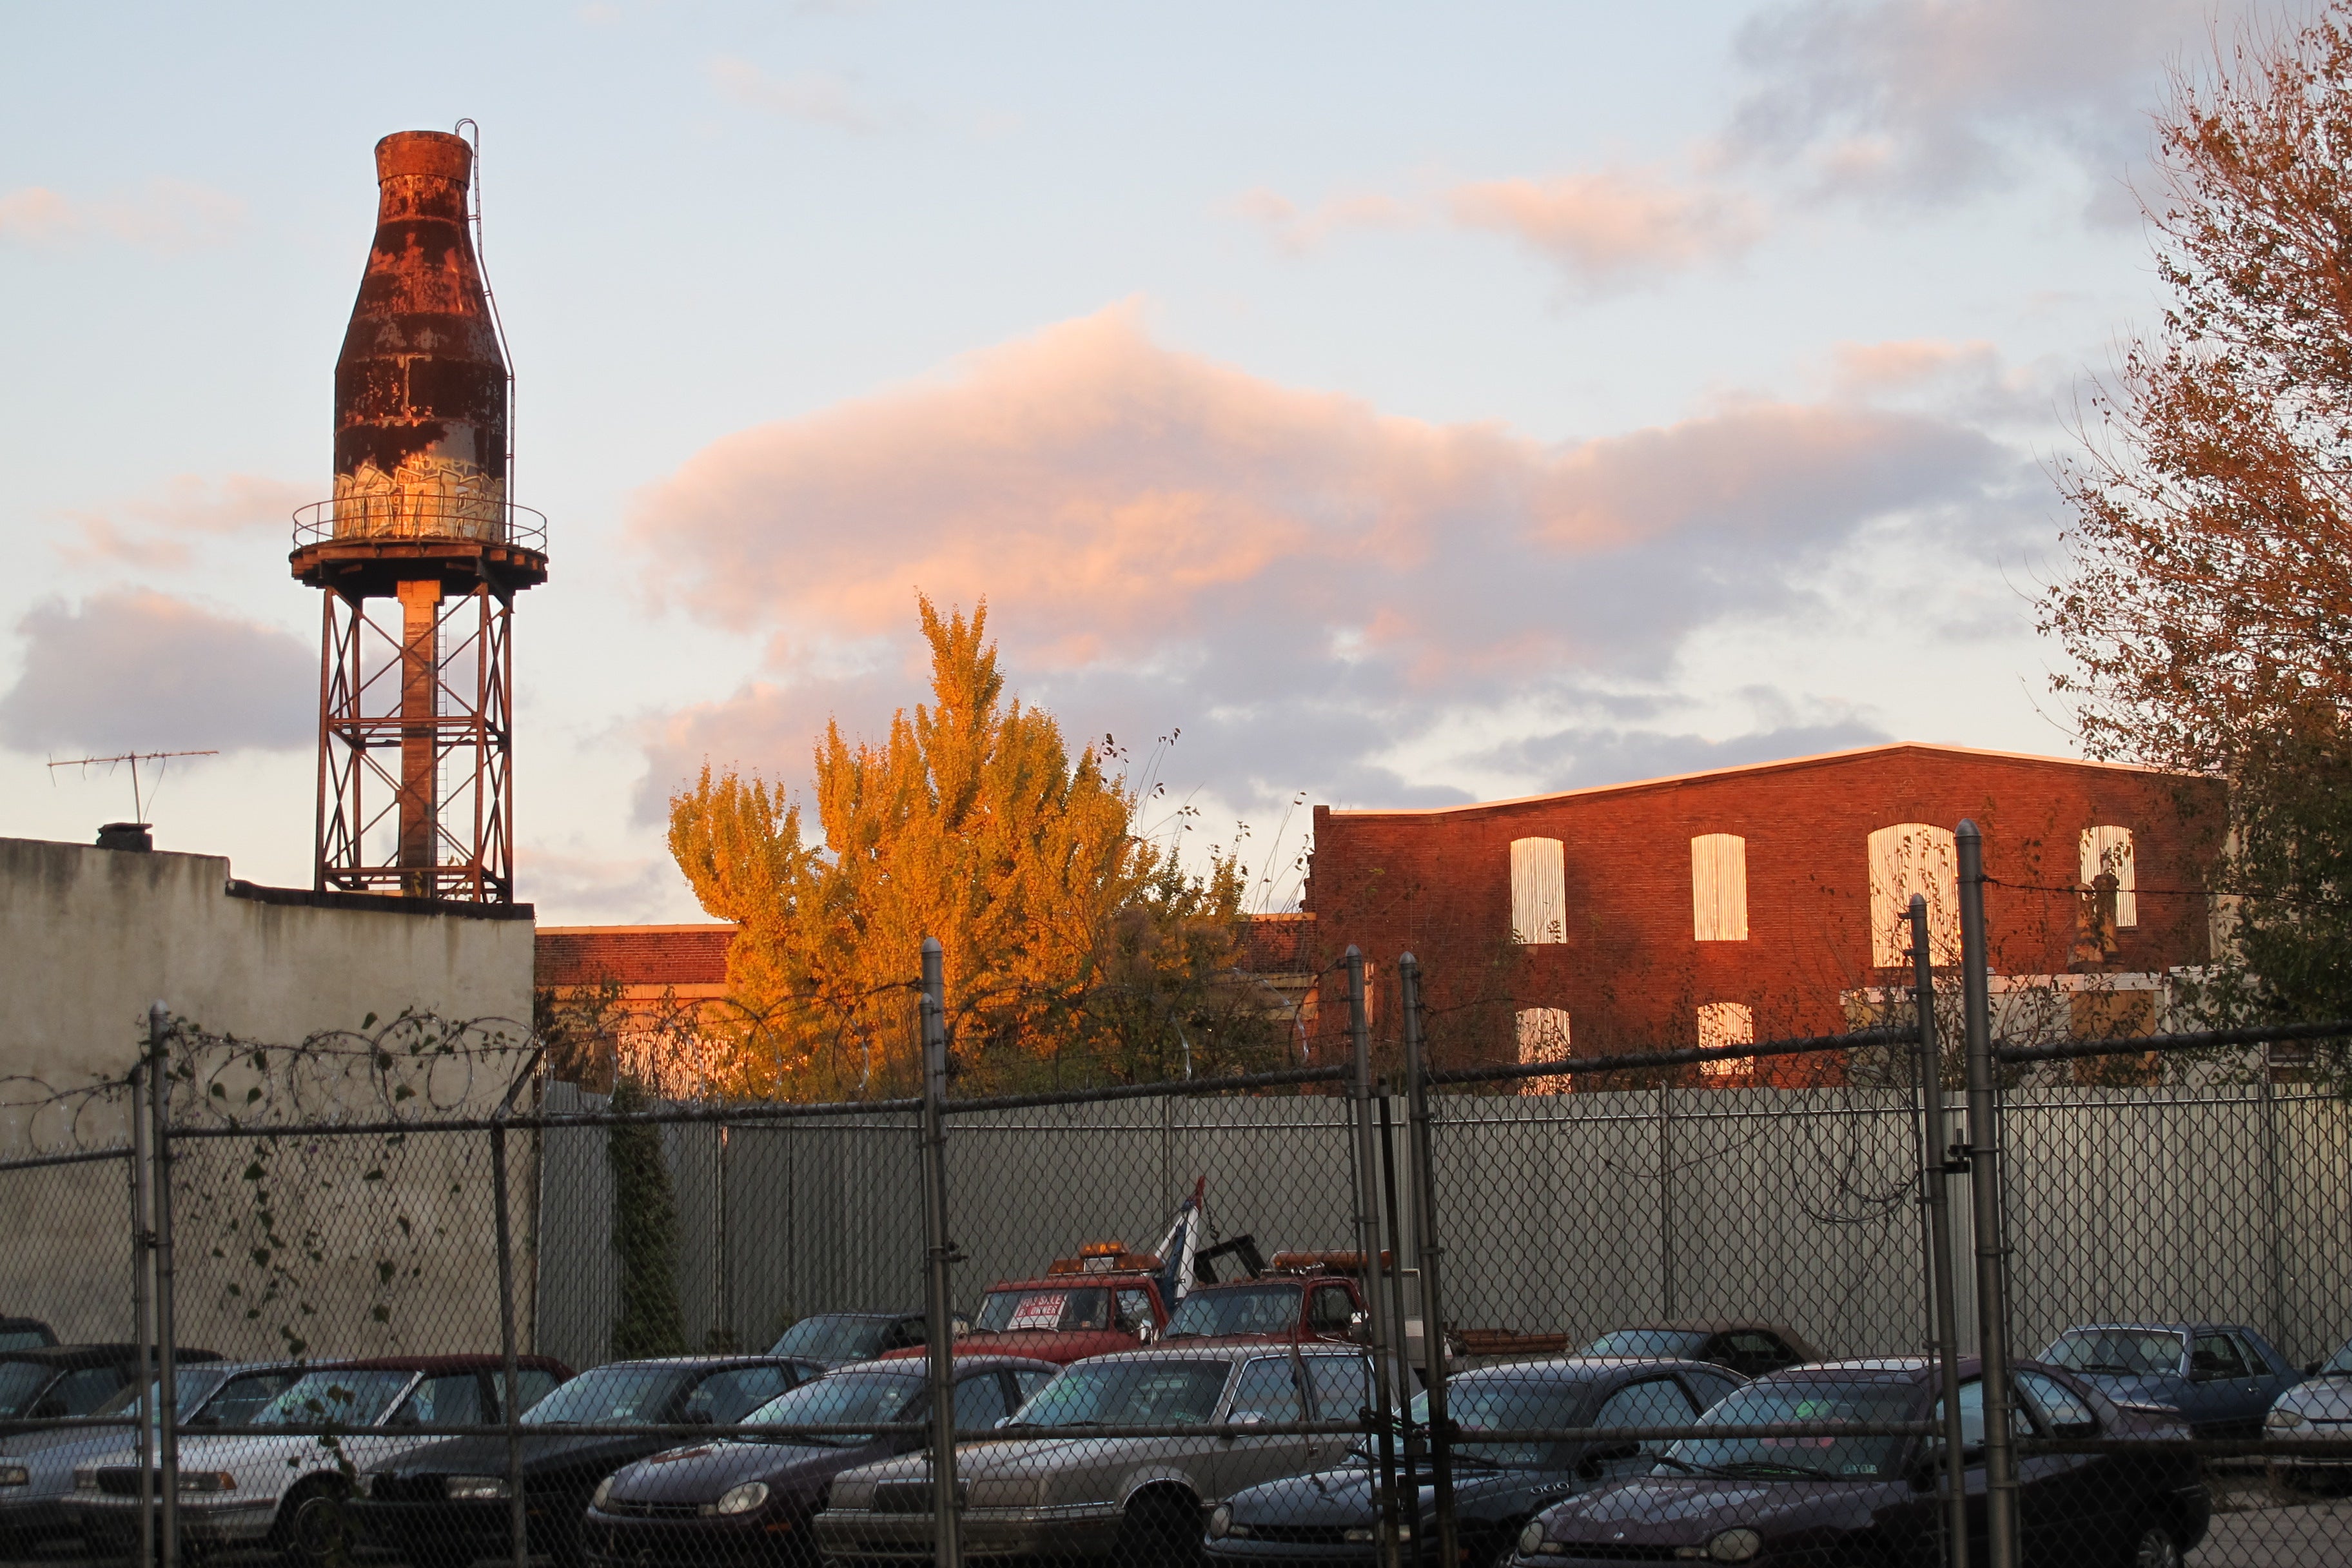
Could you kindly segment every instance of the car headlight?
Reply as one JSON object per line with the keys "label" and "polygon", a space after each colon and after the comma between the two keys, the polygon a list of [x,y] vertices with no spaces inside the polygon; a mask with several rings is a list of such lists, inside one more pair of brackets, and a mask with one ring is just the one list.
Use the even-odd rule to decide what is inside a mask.
{"label": "car headlight", "polygon": [[770,1494],[770,1489],[763,1481],[751,1481],[737,1486],[723,1493],[717,1500],[713,1510],[718,1515],[728,1516],[739,1515],[753,1511],[764,1504]]}
{"label": "car headlight", "polygon": [[[1211,1514],[1207,1527],[1207,1534],[1210,1539],[1223,1539],[1228,1536],[1232,1529],[1233,1511],[1229,1504],[1220,1504]],[[5,1471],[0,1471],[0,1482],[5,1482]]]}
{"label": "car headlight", "polygon": [[1543,1526],[1539,1520],[1529,1523],[1522,1531],[1517,1541],[1517,1551],[1522,1555],[1533,1555],[1538,1553],[1545,1544]]}
{"label": "car headlight", "polygon": [[498,1500],[509,1499],[510,1493],[506,1478],[471,1475],[453,1475],[445,1479],[445,1497],[451,1500]]}
{"label": "car headlight", "polygon": [[[2307,1417],[2299,1412],[2282,1407],[2273,1409],[2265,1418],[2264,1426],[2268,1430],[2280,1431],[2297,1429],[2308,1425]],[[5,1484],[5,1471],[0,1471],[0,1484]]]}
{"label": "car headlight", "polygon": [[213,1493],[236,1490],[238,1483],[233,1474],[224,1471],[181,1472],[178,1478],[178,1489],[181,1492]]}
{"label": "car headlight", "polygon": [[1761,1549],[1762,1542],[1759,1533],[1753,1529],[1739,1527],[1719,1532],[1709,1540],[1706,1546],[1709,1561],[1730,1563],[1744,1563],[1755,1557]]}
{"label": "car headlight", "polygon": [[592,1495],[590,1501],[592,1507],[602,1510],[609,1500],[613,1489],[614,1477],[608,1476],[600,1481]]}
{"label": "car headlight", "polygon": [[29,1484],[29,1475],[26,1468],[20,1465],[0,1465],[0,1487],[20,1487]]}

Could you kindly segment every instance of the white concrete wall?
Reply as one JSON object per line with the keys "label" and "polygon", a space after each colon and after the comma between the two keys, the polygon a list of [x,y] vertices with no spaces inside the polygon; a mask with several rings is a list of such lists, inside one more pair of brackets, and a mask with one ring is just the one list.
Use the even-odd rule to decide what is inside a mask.
{"label": "white concrete wall", "polygon": [[272,1043],[296,1043],[318,1029],[356,1028],[371,1012],[383,1020],[408,1007],[454,1019],[502,1016],[527,1026],[531,1016],[533,921],[279,904],[229,895],[230,863],[221,857],[105,850],[74,844],[0,838],[0,1077],[23,1074],[63,1089],[124,1074],[135,1061],[149,1005],[157,999],[201,1028]]}
{"label": "white concrete wall", "polygon": [[[44,1317],[67,1339],[129,1339],[131,1327],[128,1162],[23,1164],[25,1159],[119,1144],[126,1131],[121,1092],[75,1093],[122,1078],[137,1059],[152,1001],[205,1031],[279,1047],[412,1010],[453,1021],[501,1018],[528,1032],[533,973],[533,921],[233,897],[226,858],[0,838],[0,1159],[20,1163],[0,1173],[0,1310]],[[495,1350],[499,1341],[487,1137],[477,1134],[174,1139],[180,1342],[234,1355],[278,1354],[298,1333],[316,1354]],[[374,1120],[395,1112],[353,1058],[335,1054],[304,1068],[272,1062],[286,1115]],[[443,1065],[420,1097],[398,1102],[399,1115],[483,1114],[497,1101],[520,1065],[520,1048],[470,1075]],[[180,1094],[202,1097],[215,1080],[236,1092],[217,1104],[242,1115],[249,1063],[216,1047],[194,1054],[174,1057],[202,1074]],[[266,1152],[281,1239],[273,1268],[254,1262],[259,1187],[240,1173]],[[530,1141],[517,1138],[512,1184],[518,1236],[534,1232]]]}

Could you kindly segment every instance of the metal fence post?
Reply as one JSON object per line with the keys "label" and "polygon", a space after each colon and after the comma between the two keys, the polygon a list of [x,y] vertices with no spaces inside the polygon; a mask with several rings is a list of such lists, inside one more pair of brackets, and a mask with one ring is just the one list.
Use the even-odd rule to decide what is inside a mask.
{"label": "metal fence post", "polygon": [[1402,1026],[1409,1092],[1410,1181],[1415,1233],[1419,1243],[1428,1442],[1432,1463],[1438,1563],[1449,1568],[1459,1563],[1452,1468],[1452,1434],[1447,1413],[1445,1349],[1439,1283],[1441,1247],[1436,1237],[1433,1141],[1421,1008],[1420,973],[1416,958],[1408,952],[1399,962]]}
{"label": "metal fence post", "polygon": [[512,1568],[529,1568],[527,1510],[522,1473],[519,1370],[505,1122],[509,1105],[500,1105],[488,1133],[493,1188],[494,1226],[499,1303],[507,1482],[509,1489],[509,1523]]}
{"label": "metal fence post", "polygon": [[1922,1204],[1925,1212],[1928,1254],[1929,1321],[1938,1368],[1945,1450],[1946,1560],[1951,1568],[1968,1568],[1966,1466],[1958,1397],[1957,1306],[1952,1267],[1948,1179],[1950,1170],[1927,904],[1924,896],[1912,896],[1908,917],[1914,964],[1917,1037],[1915,1046],[1915,1076],[1920,1100]]}
{"label": "metal fence post", "polygon": [[178,1560],[178,1468],[176,1402],[174,1277],[170,1135],[170,1073],[167,1047],[170,1013],[160,999],[149,1010],[149,1086],[153,1142],[152,1205],[155,1226],[154,1294],[157,1333],[157,1382],[159,1525],[156,1559],[162,1568],[173,1568]]}
{"label": "metal fence post", "polygon": [[1990,1014],[1988,952],[1983,903],[1982,837],[1972,820],[1962,820],[1956,831],[1969,1110],[1969,1158],[1978,1272],[1979,1320],[1986,1476],[1986,1523],[1990,1568],[2017,1568],[2019,1546],[2015,1471],[2008,1371],[2006,1245],[1999,1163],[2000,1138]]}
{"label": "metal fence post", "polygon": [[134,1316],[142,1393],[135,1408],[140,1420],[135,1443],[139,1473],[138,1561],[141,1568],[152,1568],[154,1559],[155,1535],[153,1475],[154,1457],[155,1338],[150,1283],[153,1235],[149,1215],[150,1121],[146,1086],[151,1065],[144,1060],[134,1067],[131,1078],[130,1118],[132,1149],[130,1169]]}
{"label": "metal fence post", "polygon": [[1391,1412],[1391,1340],[1381,1279],[1378,1207],[1381,1187],[1375,1154],[1369,1032],[1363,955],[1352,943],[1346,951],[1353,1063],[1349,1083],[1356,1141],[1356,1186],[1355,1226],[1370,1330],[1377,1493],[1381,1519],[1377,1557],[1382,1568],[1396,1568],[1399,1519]]}
{"label": "metal fence post", "polygon": [[943,951],[937,938],[926,938],[921,948],[920,1023],[924,1069],[921,1121],[928,1270],[926,1301],[930,1398],[930,1435],[936,1568],[960,1568],[954,1439],[951,1268],[954,1249],[949,1239],[944,1111],[947,1073]]}

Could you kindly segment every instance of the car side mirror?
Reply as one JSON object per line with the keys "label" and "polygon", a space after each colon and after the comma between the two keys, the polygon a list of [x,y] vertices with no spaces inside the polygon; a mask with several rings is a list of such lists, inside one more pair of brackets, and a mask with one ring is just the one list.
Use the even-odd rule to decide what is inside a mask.
{"label": "car side mirror", "polygon": [[1231,1426],[1252,1427],[1265,1425],[1267,1419],[1264,1413],[1254,1410],[1241,1410],[1231,1413],[1226,1423]]}
{"label": "car side mirror", "polygon": [[1138,1328],[1137,1334],[1139,1342],[1149,1344],[1156,1342],[1160,1336],[1160,1331],[1157,1324],[1147,1320]]}
{"label": "car side mirror", "polygon": [[2309,1377],[2317,1375],[2324,1363],[2315,1359],[2303,1368],[2303,1375]]}
{"label": "car side mirror", "polygon": [[997,1417],[992,1425],[992,1429],[1001,1430],[1011,1425],[1013,1417],[1009,1415]]}
{"label": "car side mirror", "polygon": [[1576,1466],[1576,1474],[1581,1479],[1589,1480],[1598,1479],[1606,1466],[1639,1458],[1643,1451],[1640,1443],[1628,1441],[1597,1446],[1587,1450]]}

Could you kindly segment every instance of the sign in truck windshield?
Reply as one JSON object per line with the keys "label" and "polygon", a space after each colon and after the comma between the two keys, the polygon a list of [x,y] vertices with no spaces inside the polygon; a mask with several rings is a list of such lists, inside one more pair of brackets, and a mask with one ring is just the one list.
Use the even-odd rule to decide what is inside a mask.
{"label": "sign in truck windshield", "polygon": [[983,1299],[974,1327],[978,1331],[1100,1331],[1109,1326],[1108,1289],[1097,1287],[1046,1289],[1020,1289],[990,1291]]}

